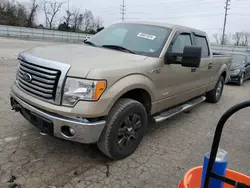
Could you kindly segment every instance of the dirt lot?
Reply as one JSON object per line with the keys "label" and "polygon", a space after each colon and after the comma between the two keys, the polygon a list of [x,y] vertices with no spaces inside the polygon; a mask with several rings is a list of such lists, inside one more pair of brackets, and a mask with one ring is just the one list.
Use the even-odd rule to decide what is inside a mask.
{"label": "dirt lot", "polygon": [[[246,82],[242,87],[232,85],[226,86],[221,101],[217,104],[212,104],[204,103],[198,106],[189,113],[185,113],[177,116],[172,119],[156,125],[151,125],[149,132],[145,137],[142,143],[135,153],[126,159],[114,162],[110,160],[100,153],[95,145],[84,145],[61,140],[46,136],[44,137],[39,135],[39,131],[25,120],[19,113],[15,113],[10,110],[9,99],[9,90],[11,85],[15,78],[16,64],[16,59],[18,52],[36,46],[50,44],[43,42],[0,38],[0,115],[0,187],[8,187],[10,183],[6,182],[13,176],[14,182],[25,188],[32,187],[56,188],[60,187],[69,188],[91,187],[95,188],[102,187],[160,187],[175,188],[187,170],[195,166],[202,164],[203,158],[203,154],[210,149],[215,126],[222,113],[231,106],[239,102],[250,99],[250,81]],[[249,160],[250,148],[249,136],[250,132],[250,109],[237,113],[228,123],[224,132],[221,147],[229,152],[229,167],[231,168],[250,175],[250,162]]]}

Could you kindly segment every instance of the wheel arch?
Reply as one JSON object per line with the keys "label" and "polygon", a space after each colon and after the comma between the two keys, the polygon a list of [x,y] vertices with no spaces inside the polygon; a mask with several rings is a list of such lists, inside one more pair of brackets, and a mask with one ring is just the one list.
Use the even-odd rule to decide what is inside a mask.
{"label": "wheel arch", "polygon": [[152,92],[156,90],[152,81],[147,77],[143,75],[137,74],[133,74],[135,75],[129,75],[119,80],[107,89],[107,93],[105,95],[109,97],[113,96],[109,103],[107,111],[110,111],[111,109],[118,100],[122,98],[130,98],[142,103],[146,109],[149,114],[151,112],[152,104],[153,100],[154,102],[156,98],[154,92]]}

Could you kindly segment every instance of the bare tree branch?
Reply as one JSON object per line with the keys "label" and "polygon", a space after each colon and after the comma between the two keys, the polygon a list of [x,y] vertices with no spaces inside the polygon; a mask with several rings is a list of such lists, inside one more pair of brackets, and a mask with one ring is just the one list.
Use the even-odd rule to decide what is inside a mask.
{"label": "bare tree branch", "polygon": [[212,35],[216,42],[216,44],[220,44],[220,37],[218,33],[215,33]]}
{"label": "bare tree branch", "polygon": [[95,29],[98,30],[103,27],[103,22],[101,18],[100,17],[96,17],[94,21]]}
{"label": "bare tree branch", "polygon": [[73,12],[72,27],[74,32],[75,31],[80,30],[80,25],[81,27],[84,18],[84,14],[82,14],[80,13],[80,9],[74,9]]}
{"label": "bare tree branch", "polygon": [[35,23],[33,22],[35,22],[35,18],[38,7],[38,5],[36,1],[37,0],[31,0],[32,4],[32,5],[28,14],[27,25],[29,27],[34,27]]}
{"label": "bare tree branch", "polygon": [[24,26],[26,25],[27,17],[27,9],[21,4],[17,2],[13,1],[4,0],[0,0],[0,24],[18,26]]}
{"label": "bare tree branch", "polygon": [[236,47],[237,46],[240,45],[240,42],[242,38],[243,34],[243,32],[237,32],[233,35],[233,39],[235,42]]}
{"label": "bare tree branch", "polygon": [[64,19],[67,26],[69,26],[72,19],[73,14],[74,13],[69,10],[66,11],[66,16],[64,16]]}
{"label": "bare tree branch", "polygon": [[243,32],[242,37],[242,45],[244,46],[248,46],[249,36],[250,38],[250,33],[246,32]]}
{"label": "bare tree branch", "polygon": [[94,25],[94,17],[91,11],[89,10],[85,10],[83,17],[84,17],[84,31],[87,32],[92,29],[93,29]]}
{"label": "bare tree branch", "polygon": [[54,20],[56,15],[61,9],[61,8],[64,3],[65,2],[58,2],[55,0],[48,1],[44,0],[43,8],[45,16],[46,22],[46,27],[50,29],[52,29],[53,23],[54,25]]}

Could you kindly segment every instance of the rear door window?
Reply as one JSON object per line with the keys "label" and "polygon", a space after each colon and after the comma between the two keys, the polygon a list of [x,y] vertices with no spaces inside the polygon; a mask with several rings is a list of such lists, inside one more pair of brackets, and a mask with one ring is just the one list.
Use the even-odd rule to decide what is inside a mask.
{"label": "rear door window", "polygon": [[206,37],[202,36],[199,36],[195,35],[195,45],[198,46],[202,47],[202,55],[203,59],[205,57],[209,57],[210,53],[209,51],[208,44]]}

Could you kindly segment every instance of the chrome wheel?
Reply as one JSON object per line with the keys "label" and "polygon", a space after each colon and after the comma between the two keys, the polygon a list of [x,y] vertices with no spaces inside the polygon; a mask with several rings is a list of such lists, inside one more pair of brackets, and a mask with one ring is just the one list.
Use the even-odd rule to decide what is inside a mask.
{"label": "chrome wheel", "polygon": [[223,87],[223,84],[221,80],[218,84],[216,91],[216,98],[218,99],[221,95]]}
{"label": "chrome wheel", "polygon": [[126,147],[130,147],[137,139],[139,136],[139,131],[142,125],[141,118],[138,114],[134,114],[127,116],[121,124],[121,126],[118,130],[117,135],[117,142],[118,146],[122,149],[125,149]]}

